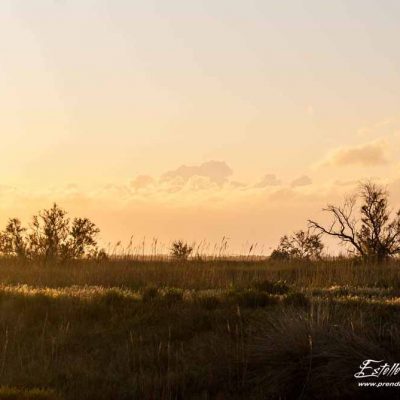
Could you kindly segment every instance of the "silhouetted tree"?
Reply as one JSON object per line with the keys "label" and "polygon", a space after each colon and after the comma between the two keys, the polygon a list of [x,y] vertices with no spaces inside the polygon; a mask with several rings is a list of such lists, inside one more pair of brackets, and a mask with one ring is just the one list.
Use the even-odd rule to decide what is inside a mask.
{"label": "silhouetted tree", "polygon": [[29,238],[28,245],[30,256],[43,258],[46,263],[50,263],[61,260],[64,251],[63,249],[67,244],[69,233],[69,224],[70,222],[66,212],[60,208],[54,203],[51,209],[43,210],[37,215],[33,217]]}
{"label": "silhouetted tree", "polygon": [[22,226],[20,221],[16,218],[10,219],[5,229],[0,234],[0,253],[9,256],[14,256],[32,259],[41,260],[46,264],[62,262],[71,259],[81,258],[87,256],[100,257],[104,257],[104,252],[98,250],[97,245],[96,237],[99,231],[95,224],[86,218],[75,218],[71,223],[65,211],[55,204],[49,209],[45,209],[33,217],[32,222],[28,230]]}
{"label": "silhouetted tree", "polygon": [[63,244],[61,250],[62,250],[63,258],[80,258],[86,254],[92,254],[93,256],[96,249],[97,243],[95,239],[99,231],[95,224],[86,218],[74,218],[67,240]]}
{"label": "silhouetted tree", "polygon": [[26,251],[27,249],[25,233],[26,233],[26,229],[22,227],[20,220],[16,218],[12,218],[14,219],[9,219],[5,229],[0,233],[0,253],[9,256],[16,256],[22,258],[26,257]]}
{"label": "silhouetted tree", "polygon": [[[351,251],[364,259],[379,262],[385,261],[387,259],[400,253],[400,209],[393,217],[388,205],[388,193],[384,188],[371,182],[367,182],[360,185],[358,192],[354,195],[346,199],[342,206],[329,205],[323,210],[332,215],[332,223],[328,226],[324,226],[315,221],[309,220],[310,227],[314,228],[320,233],[326,234],[337,238],[343,243],[350,245]],[[357,212],[357,204],[360,200],[361,204]]]}
{"label": "silhouetted tree", "polygon": [[274,260],[287,261],[295,259],[310,260],[320,259],[324,247],[319,234],[312,234],[308,231],[299,230],[295,232],[290,236],[286,235],[281,238],[278,246],[271,254],[270,258]]}
{"label": "silhouetted tree", "polygon": [[193,247],[189,245],[181,240],[179,240],[173,242],[170,250],[170,254],[175,258],[181,260],[185,260],[189,257],[193,250]]}

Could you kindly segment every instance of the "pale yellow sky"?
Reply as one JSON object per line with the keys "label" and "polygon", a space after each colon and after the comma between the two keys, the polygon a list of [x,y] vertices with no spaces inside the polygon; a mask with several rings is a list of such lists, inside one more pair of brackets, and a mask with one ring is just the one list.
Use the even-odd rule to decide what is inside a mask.
{"label": "pale yellow sky", "polygon": [[353,186],[342,184],[372,177],[390,185],[397,202],[397,181],[400,177],[400,49],[395,42],[399,34],[400,3],[394,0],[300,1],[208,1],[40,0],[33,2],[5,0],[0,3],[0,44],[3,56],[0,65],[0,223],[12,214],[24,217],[56,200],[69,210],[92,216],[102,229],[104,241],[129,240],[129,236],[158,236],[165,241],[178,237],[196,240],[218,241],[224,235],[230,237],[236,251],[247,241],[263,243],[266,249],[274,245],[282,233],[303,227],[310,213],[317,213],[327,200],[339,197]]}

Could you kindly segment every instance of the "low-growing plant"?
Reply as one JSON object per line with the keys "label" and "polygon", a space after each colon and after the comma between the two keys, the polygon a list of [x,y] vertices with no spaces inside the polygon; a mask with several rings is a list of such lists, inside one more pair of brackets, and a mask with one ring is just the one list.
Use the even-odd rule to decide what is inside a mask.
{"label": "low-growing plant", "polygon": [[0,387],[0,400],[61,400],[61,397],[52,390],[38,389],[34,389],[26,390],[9,387]]}
{"label": "low-growing plant", "polygon": [[206,295],[204,296],[200,296],[196,298],[196,302],[203,308],[207,310],[214,310],[221,304],[221,300],[216,296],[210,295]]}
{"label": "low-growing plant", "polygon": [[174,288],[168,288],[164,290],[163,299],[166,303],[171,304],[177,303],[182,301],[183,299],[183,291],[182,289]]}
{"label": "low-growing plant", "polygon": [[300,230],[295,232],[291,236],[286,235],[281,238],[278,246],[271,254],[269,259],[277,261],[302,260],[315,260],[320,259],[324,246],[321,240],[321,234],[313,234],[309,231]]}
{"label": "low-growing plant", "polygon": [[110,306],[113,306],[117,305],[122,304],[127,301],[127,300],[122,291],[115,288],[114,288],[107,290],[105,294],[101,297],[102,302]]}
{"label": "low-growing plant", "polygon": [[302,307],[306,308],[310,305],[310,301],[308,297],[303,293],[299,292],[291,292],[293,293],[289,293],[284,297],[283,302],[286,305],[297,307]]}
{"label": "low-growing plant", "polygon": [[232,291],[228,296],[235,302],[240,306],[248,308],[255,308],[278,304],[278,300],[273,296],[267,293],[265,293],[252,289],[248,289],[246,290],[236,291]]}
{"label": "low-growing plant", "polygon": [[264,316],[258,332],[251,340],[248,347],[248,356],[246,360],[247,376],[247,384],[254,390],[249,398],[270,399],[353,399],[398,398],[397,390],[387,394],[384,390],[378,396],[374,393],[362,391],[354,381],[354,373],[359,369],[360,361],[370,359],[391,361],[396,359],[398,351],[394,343],[398,343],[397,329],[392,332],[393,326],[385,334],[387,342],[383,341],[382,332],[366,326],[364,322],[357,326],[353,326],[354,320],[349,314],[345,320],[337,314],[334,321],[320,318],[313,319],[308,313],[299,310],[279,311]]}
{"label": "low-growing plant", "polygon": [[187,260],[192,253],[194,248],[187,243],[182,241],[183,240],[173,241],[170,251],[172,257],[179,260]]}
{"label": "low-growing plant", "polygon": [[147,302],[152,301],[159,297],[159,290],[157,287],[153,286],[148,286],[150,287],[147,287],[142,290],[142,298],[143,302]]}
{"label": "low-growing plant", "polygon": [[260,282],[256,282],[254,285],[255,288],[260,291],[264,291],[271,294],[276,294],[280,295],[288,293],[290,289],[286,282],[281,280],[277,281],[264,280]]}

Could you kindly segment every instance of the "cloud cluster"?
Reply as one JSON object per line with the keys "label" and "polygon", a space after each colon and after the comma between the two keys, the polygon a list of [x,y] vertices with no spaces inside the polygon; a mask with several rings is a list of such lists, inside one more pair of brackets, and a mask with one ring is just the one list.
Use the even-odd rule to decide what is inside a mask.
{"label": "cloud cluster", "polygon": [[154,178],[148,175],[139,175],[131,182],[131,186],[134,190],[138,190],[147,188],[151,185],[155,183],[155,182]]}
{"label": "cloud cluster", "polygon": [[382,140],[378,140],[357,146],[349,147],[343,147],[336,149],[328,155],[328,157],[323,161],[322,165],[343,166],[358,165],[366,167],[381,165],[387,162],[386,154],[387,152],[387,146],[386,142]]}
{"label": "cloud cluster", "polygon": [[208,178],[210,181],[220,185],[224,184],[233,173],[232,169],[223,161],[209,161],[197,166],[189,166],[183,165],[176,169],[171,171],[166,172],[162,177],[163,181],[173,180],[177,178],[181,178],[185,183],[193,177],[199,177]]}
{"label": "cloud cluster", "polygon": [[261,181],[257,183],[254,187],[257,188],[264,188],[268,186],[277,186],[281,184],[281,181],[273,174],[268,174],[264,176]]}
{"label": "cloud cluster", "polygon": [[386,118],[384,119],[360,128],[359,128],[357,132],[358,136],[362,137],[371,136],[379,136],[386,135],[392,133],[395,128],[396,128],[398,119],[394,117],[390,118]]}
{"label": "cloud cluster", "polygon": [[292,187],[296,187],[307,186],[312,184],[312,182],[311,178],[305,175],[302,176],[292,181],[291,185]]}
{"label": "cloud cluster", "polygon": [[[210,161],[197,165],[188,166],[183,165],[175,169],[162,174],[159,178],[155,178],[148,175],[140,175],[133,179],[128,187],[117,187],[111,184],[113,192],[118,191],[122,197],[129,196],[130,191],[137,197],[144,196],[147,198],[161,196],[165,199],[169,196],[179,196],[182,200],[185,196],[189,199],[191,195],[195,193],[196,199],[201,199],[201,196],[208,196],[212,198],[235,195],[247,193],[270,191],[279,191],[284,188],[289,188],[293,189],[308,186],[312,184],[311,178],[305,175],[301,176],[290,183],[285,185],[275,174],[266,174],[257,183],[244,183],[229,179],[234,174],[232,169],[225,161]],[[104,190],[110,191],[110,187]]]}

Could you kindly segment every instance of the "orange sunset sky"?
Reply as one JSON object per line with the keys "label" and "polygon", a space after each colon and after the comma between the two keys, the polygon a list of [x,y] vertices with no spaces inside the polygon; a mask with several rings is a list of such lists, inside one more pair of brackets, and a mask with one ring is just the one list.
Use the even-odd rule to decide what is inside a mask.
{"label": "orange sunset sky", "polygon": [[56,201],[73,215],[88,215],[99,225],[103,242],[157,237],[164,243],[176,238],[217,242],[224,236],[229,237],[232,252],[243,252],[253,242],[267,254],[282,234],[305,227],[307,218],[321,218],[321,208],[329,201],[337,202],[362,179],[371,178],[388,186],[393,206],[400,205],[400,48],[400,2],[396,0],[302,0],[237,0],[168,0],[35,0],[1,0],[0,5],[0,111],[0,223],[4,225],[8,217],[18,216],[27,224],[32,213]]}

